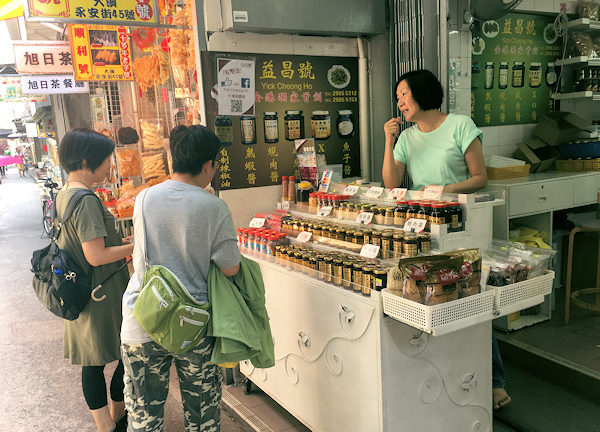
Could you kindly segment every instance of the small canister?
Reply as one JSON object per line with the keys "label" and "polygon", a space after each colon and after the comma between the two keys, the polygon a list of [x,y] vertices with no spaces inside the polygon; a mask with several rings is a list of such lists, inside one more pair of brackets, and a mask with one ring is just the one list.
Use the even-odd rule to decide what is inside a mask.
{"label": "small canister", "polygon": [[333,260],[331,256],[326,256],[324,259],[325,277],[324,281],[328,282],[332,282],[333,272]]}
{"label": "small canister", "polygon": [[387,207],[385,208],[384,225],[390,226],[394,224],[394,208],[392,207]]}
{"label": "small canister", "polygon": [[406,232],[404,235],[404,245],[403,243],[404,251],[404,255],[410,257],[414,257],[418,255],[418,241],[417,234],[413,233]]}
{"label": "small canister", "polygon": [[309,275],[313,277],[317,276],[317,259],[316,255],[311,255],[309,259]]}
{"label": "small canister", "polygon": [[371,244],[373,232],[373,230],[372,230],[366,229],[368,230],[364,230],[363,239],[363,244]]}
{"label": "small canister", "polygon": [[373,289],[379,291],[387,287],[387,270],[382,267],[377,267],[373,270],[372,285]]}
{"label": "small canister", "polygon": [[402,232],[399,231],[393,234],[393,257],[395,258],[399,258],[402,256],[403,252],[403,242],[404,236]]}
{"label": "small canister", "polygon": [[364,237],[364,233],[362,230],[358,230],[356,231],[355,232],[352,241],[352,242],[356,244],[360,244],[361,240],[362,242]]}
{"label": "small canister", "polygon": [[338,286],[342,286],[343,272],[343,262],[341,258],[337,258],[333,259],[333,277],[332,279],[334,284]]}
{"label": "small canister", "polygon": [[358,292],[362,292],[363,274],[363,269],[362,271],[363,263],[359,262],[355,262],[353,265],[352,280],[352,287],[353,291]]}
{"label": "small canister", "polygon": [[431,238],[429,233],[420,233],[418,236],[419,252],[424,253],[428,253],[431,249]]}
{"label": "small canister", "polygon": [[392,246],[393,238],[393,232],[389,231],[385,231],[382,233],[381,250],[380,255],[382,259],[387,259],[391,257]]}
{"label": "small canister", "polygon": [[373,272],[375,268],[375,267],[371,265],[367,265],[363,267],[363,280],[362,287],[361,291],[363,295],[368,296],[371,294],[372,280]]}
{"label": "small canister", "polygon": [[336,239],[339,240],[343,241],[345,240],[346,230],[343,228],[337,228],[336,231]]}
{"label": "small canister", "polygon": [[376,246],[380,246],[381,248],[382,236],[382,232],[378,231],[374,231],[372,237],[371,244]]}
{"label": "small canister", "polygon": [[342,261],[342,267],[343,265],[342,274],[342,286],[347,289],[351,289],[352,286],[351,281],[352,283],[353,261],[348,259]]}
{"label": "small canister", "polygon": [[325,271],[326,273],[325,264],[325,257],[322,255],[317,255],[317,259],[318,275],[318,279],[324,280],[325,278]]}

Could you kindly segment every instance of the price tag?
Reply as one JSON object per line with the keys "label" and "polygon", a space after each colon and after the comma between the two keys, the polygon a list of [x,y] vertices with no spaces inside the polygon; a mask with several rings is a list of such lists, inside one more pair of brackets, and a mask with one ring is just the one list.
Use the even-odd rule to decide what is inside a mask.
{"label": "price tag", "polygon": [[308,243],[310,240],[312,236],[312,232],[304,231],[300,233],[299,233],[297,237],[296,238],[297,241],[303,243]]}
{"label": "price tag", "polygon": [[249,224],[250,229],[251,228],[261,228],[263,227],[265,223],[265,219],[263,218],[252,218]]}
{"label": "price tag", "polygon": [[405,193],[406,195],[407,189],[405,188],[394,188],[390,190],[389,197],[394,200],[400,200],[404,199]]}
{"label": "price tag", "polygon": [[443,190],[443,186],[427,186],[424,190],[423,199],[426,200],[440,200]]}
{"label": "price tag", "polygon": [[332,209],[332,206],[323,206],[319,208],[318,212],[318,216],[326,217],[327,216],[331,213]]}
{"label": "price tag", "polygon": [[379,254],[380,246],[373,245],[369,244],[364,244],[361,249],[360,256],[363,257],[371,259],[377,258]]}
{"label": "price tag", "polygon": [[370,212],[361,212],[357,215],[356,220],[357,223],[366,224],[370,224],[374,215],[374,213]]}
{"label": "price tag", "polygon": [[372,186],[367,190],[366,195],[367,197],[375,199],[379,198],[382,194],[385,188],[381,187],[376,187]]}
{"label": "price tag", "polygon": [[325,170],[327,171],[324,171],[322,176],[320,185],[318,191],[319,192],[326,192],[328,191],[333,171],[329,170]]}
{"label": "price tag", "polygon": [[360,187],[361,186],[355,185],[347,185],[343,192],[343,195],[353,196],[354,195],[357,193]]}
{"label": "price tag", "polygon": [[427,220],[423,219],[409,218],[406,222],[403,228],[404,231],[409,232],[415,232],[419,233],[423,232],[427,222]]}
{"label": "price tag", "polygon": [[285,200],[281,202],[281,209],[284,210],[289,210],[290,208],[290,201],[286,200]]}

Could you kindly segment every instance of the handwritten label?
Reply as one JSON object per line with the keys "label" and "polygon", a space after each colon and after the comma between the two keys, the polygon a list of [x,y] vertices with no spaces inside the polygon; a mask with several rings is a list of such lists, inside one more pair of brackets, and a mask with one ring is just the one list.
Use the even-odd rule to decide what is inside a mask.
{"label": "handwritten label", "polygon": [[304,231],[300,233],[299,233],[297,237],[296,238],[297,241],[303,243],[308,243],[310,240],[312,236],[312,232]]}
{"label": "handwritten label", "polygon": [[263,227],[265,223],[265,219],[263,218],[252,218],[249,224],[250,229],[251,228],[261,228]]}
{"label": "handwritten label", "polygon": [[361,212],[357,215],[356,220],[357,223],[366,224],[370,224],[374,215],[374,213],[370,212]]}
{"label": "handwritten label", "polygon": [[406,195],[407,189],[405,188],[394,188],[390,190],[389,197],[394,200],[400,200],[404,199],[405,193]]}
{"label": "handwritten label", "polygon": [[426,200],[440,200],[443,190],[443,186],[427,186],[424,190],[423,199]]}
{"label": "handwritten label", "polygon": [[323,206],[319,208],[318,215],[324,217],[328,216],[330,214],[332,210],[332,206]]}
{"label": "handwritten label", "polygon": [[380,246],[373,245],[369,244],[364,244],[361,249],[360,256],[366,258],[372,259],[377,258],[379,254]]}
{"label": "handwritten label", "polygon": [[423,232],[427,222],[427,220],[423,219],[409,218],[405,223],[403,230],[407,232],[415,232],[419,233]]}
{"label": "handwritten label", "polygon": [[347,185],[343,192],[343,195],[354,196],[358,191],[360,187],[361,186],[355,185]]}
{"label": "handwritten label", "polygon": [[328,192],[329,186],[330,184],[333,171],[329,170],[327,170],[323,172],[323,173],[318,191],[319,192]]}
{"label": "handwritten label", "polygon": [[281,202],[281,209],[284,210],[289,210],[290,208],[290,201],[286,200],[285,200]]}
{"label": "handwritten label", "polygon": [[382,194],[384,190],[384,188],[382,187],[378,187],[370,186],[366,193],[366,197],[375,199],[379,198]]}

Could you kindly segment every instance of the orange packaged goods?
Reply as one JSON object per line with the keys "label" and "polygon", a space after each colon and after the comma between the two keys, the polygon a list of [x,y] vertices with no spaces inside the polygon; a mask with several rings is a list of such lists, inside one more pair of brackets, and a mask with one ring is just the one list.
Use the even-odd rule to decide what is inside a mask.
{"label": "orange packaged goods", "polygon": [[160,123],[152,123],[145,120],[141,120],[140,125],[142,132],[142,139],[144,150],[156,150],[163,149],[162,127],[161,127]]}
{"label": "orange packaged goods", "polygon": [[156,177],[149,179],[146,183],[148,187],[153,186],[157,184],[159,184],[171,178],[170,177],[169,175],[165,175],[165,176]]}
{"label": "orange packaged goods", "polygon": [[120,177],[123,178],[135,176],[141,176],[140,160],[139,153],[138,149],[128,148],[119,148],[116,152],[117,164]]}
{"label": "orange packaged goods", "polygon": [[116,201],[115,207],[120,217],[132,217],[136,198],[139,193],[144,189],[150,187],[146,184],[143,184],[134,189],[130,189],[124,192],[122,190],[121,198]]}
{"label": "orange packaged goods", "polygon": [[146,154],[142,156],[143,173],[146,180],[155,177],[159,177],[168,175],[165,169],[164,153],[160,152],[158,153],[150,154]]}

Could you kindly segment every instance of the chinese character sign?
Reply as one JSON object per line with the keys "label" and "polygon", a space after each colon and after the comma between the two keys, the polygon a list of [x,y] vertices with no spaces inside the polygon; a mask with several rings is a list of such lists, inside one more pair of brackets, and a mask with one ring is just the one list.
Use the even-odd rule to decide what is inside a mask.
{"label": "chinese character sign", "polygon": [[21,90],[23,94],[58,94],[81,93],[89,93],[88,82],[75,81],[74,75],[34,75],[30,76],[21,76]]}
{"label": "chinese character sign", "polygon": [[54,21],[69,20],[86,21],[91,23],[114,22],[145,24],[158,22],[153,0],[27,0],[30,17],[48,17],[55,18]]}
{"label": "chinese character sign", "polygon": [[16,68],[19,73],[24,74],[73,74],[73,62],[70,44],[66,42],[49,43],[33,41],[19,42],[13,44]]}
{"label": "chinese character sign", "polygon": [[74,24],[70,26],[71,43],[74,63],[75,77],[77,81],[107,81],[132,80],[133,76],[131,66],[131,51],[126,26],[99,26]]}
{"label": "chinese character sign", "polygon": [[255,64],[253,61],[222,58],[217,58],[218,92],[218,113],[221,115],[233,115],[254,114],[255,88]]}
{"label": "chinese character sign", "polygon": [[561,42],[553,26],[554,17],[528,14],[512,13],[499,18],[482,23],[481,35],[472,37],[471,101],[471,116],[478,127],[530,123],[536,123],[539,115],[549,112],[552,107],[551,95],[556,89],[558,73],[554,61],[562,56]]}
{"label": "chinese character sign", "polygon": [[204,95],[207,116],[206,122],[224,144],[226,164],[222,164],[212,184],[223,189],[234,189],[281,184],[282,177],[294,175],[299,178],[300,168],[294,145],[296,139],[314,139],[314,151],[318,159],[329,165],[338,165],[344,177],[360,176],[359,102],[358,85],[358,59],[351,57],[334,57],[272,54],[203,52],[201,57],[203,73]]}

